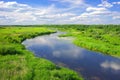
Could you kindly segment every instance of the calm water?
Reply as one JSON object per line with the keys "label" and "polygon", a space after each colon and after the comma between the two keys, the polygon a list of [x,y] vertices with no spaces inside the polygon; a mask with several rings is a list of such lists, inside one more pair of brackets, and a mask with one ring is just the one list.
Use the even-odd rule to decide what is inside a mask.
{"label": "calm water", "polygon": [[79,73],[81,73],[86,80],[120,80],[120,59],[115,58],[110,56],[106,56],[99,53],[94,52],[78,47],[73,44],[72,43],[70,38],[59,38],[58,36],[59,34],[63,34],[62,32],[58,32],[50,35],[40,36],[37,37],[32,39],[28,39],[23,42],[27,49],[33,52],[38,57],[40,57],[45,58],[55,63],[56,65],[63,66],[67,67],[76,71]]}

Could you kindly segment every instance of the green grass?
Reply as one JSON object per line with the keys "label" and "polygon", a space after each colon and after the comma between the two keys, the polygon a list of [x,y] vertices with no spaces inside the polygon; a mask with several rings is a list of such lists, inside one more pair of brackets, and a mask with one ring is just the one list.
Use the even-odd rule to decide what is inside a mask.
{"label": "green grass", "polygon": [[0,30],[0,80],[82,80],[84,79],[80,77],[82,76],[77,76],[79,75],[75,72],[71,70],[61,67],[57,67],[56,65],[49,61],[41,58],[36,58],[34,55],[34,54],[27,50],[26,51],[25,47],[20,43],[27,38],[32,38],[39,35],[49,34],[55,32],[55,31],[49,29],[44,27],[22,27],[16,26],[18,27],[1,27]]}
{"label": "green grass", "polygon": [[[39,35],[49,34],[54,32],[56,32],[52,30],[56,28],[56,29],[67,32],[67,34],[63,35],[59,35],[62,37],[71,36],[75,38],[73,42],[75,44],[78,46],[89,49],[94,51],[101,52],[106,55],[109,55],[113,56],[118,57],[120,58],[120,25],[43,25],[41,26],[35,26],[37,27],[31,26],[18,26],[0,27],[0,80],[83,80],[77,73],[71,70],[61,67],[57,67],[56,65],[49,61],[41,58],[36,58],[34,55],[34,54],[27,50],[26,51],[25,47],[20,43],[24,40],[28,38],[32,38]],[[48,27],[52,29],[51,30],[49,29],[48,28]]]}
{"label": "green grass", "polygon": [[93,50],[94,51],[100,52],[106,55],[110,55],[115,57],[119,57],[120,59],[120,25],[65,25],[65,27],[60,27],[62,26],[56,27],[56,28],[63,31],[67,32],[67,34],[61,35],[60,36],[62,37],[71,36],[75,38],[73,42],[75,44],[78,46],[89,49],[89,50]]}

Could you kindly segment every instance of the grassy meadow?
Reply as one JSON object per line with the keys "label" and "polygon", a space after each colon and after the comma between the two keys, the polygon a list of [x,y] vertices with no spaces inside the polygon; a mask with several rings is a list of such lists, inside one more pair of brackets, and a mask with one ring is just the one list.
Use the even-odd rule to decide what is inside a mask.
{"label": "grassy meadow", "polygon": [[54,33],[56,29],[57,30],[67,32],[66,34],[62,35],[59,36],[62,37],[70,37],[68,36],[74,37],[73,43],[78,46],[81,47],[94,51],[103,53],[103,54],[112,56],[120,58],[120,25],[40,25],[42,26],[36,25],[33,26],[8,26],[0,27],[0,80],[83,80],[83,78],[75,72],[66,68],[56,66],[56,65],[46,59],[40,58],[35,57],[33,53],[25,49],[25,47],[20,43],[26,39],[35,37],[39,35],[42,35]]}
{"label": "grassy meadow", "polygon": [[59,30],[67,32],[67,34],[61,35],[59,36],[61,37],[65,37],[70,36],[75,38],[73,42],[76,45],[81,47],[86,48],[93,51],[100,52],[106,55],[114,56],[115,57],[119,57],[120,59],[120,25],[63,25],[61,26],[55,26],[55,28],[59,29]]}
{"label": "grassy meadow", "polygon": [[25,49],[25,47],[20,43],[24,40],[28,38],[32,38],[39,35],[49,34],[54,32],[56,32],[45,27],[22,27],[24,26],[20,27],[18,26],[16,27],[0,27],[0,80],[83,80],[83,78],[75,72],[66,68],[61,67],[57,67],[56,65],[49,61],[42,58],[39,58],[35,57],[33,53]]}

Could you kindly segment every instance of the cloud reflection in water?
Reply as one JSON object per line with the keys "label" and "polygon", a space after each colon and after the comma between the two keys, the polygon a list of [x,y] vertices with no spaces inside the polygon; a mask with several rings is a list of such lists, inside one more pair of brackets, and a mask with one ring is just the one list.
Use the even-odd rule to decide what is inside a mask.
{"label": "cloud reflection in water", "polygon": [[78,71],[78,73],[80,72],[85,77],[90,79],[88,80],[98,80],[96,79],[105,80],[120,80],[120,75],[119,77],[120,71],[120,59],[115,58],[110,56],[100,54],[96,52],[90,51],[76,46],[71,42],[71,38],[61,38],[57,36],[62,33],[59,32],[54,34],[44,36],[40,36],[32,39],[28,39],[22,43],[26,46],[26,48],[29,50],[33,52],[34,52],[37,57],[42,57],[52,61],[53,62],[58,65],[61,66],[61,65],[72,69]]}
{"label": "cloud reflection in water", "polygon": [[116,70],[120,70],[120,62],[107,61],[106,61],[102,63],[101,62],[101,67],[108,69],[110,68],[111,69]]}

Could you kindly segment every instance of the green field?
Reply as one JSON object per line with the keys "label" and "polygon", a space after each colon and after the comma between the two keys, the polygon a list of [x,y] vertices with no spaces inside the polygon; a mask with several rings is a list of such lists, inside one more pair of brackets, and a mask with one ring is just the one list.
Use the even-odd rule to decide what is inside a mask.
{"label": "green field", "polygon": [[94,51],[103,53],[103,54],[112,56],[120,58],[120,25],[40,25],[42,26],[36,25],[32,26],[8,26],[0,27],[0,80],[83,80],[83,78],[75,72],[66,68],[56,66],[56,65],[46,59],[40,58],[35,57],[33,53],[25,49],[25,47],[21,44],[22,42],[23,41],[28,38],[32,38],[37,36],[40,35],[50,34],[55,32],[55,30],[57,30],[67,32],[66,34],[62,35],[59,36],[62,37],[69,37],[69,36],[74,38],[73,43],[78,46],[81,47]]}
{"label": "green field", "polygon": [[66,68],[56,66],[56,65],[49,61],[42,58],[38,58],[34,56],[34,54],[27,50],[26,51],[25,47],[20,43],[24,40],[28,38],[32,38],[39,35],[49,34],[55,32],[55,31],[49,29],[44,27],[22,27],[16,26],[18,27],[0,27],[0,80],[83,80],[80,75],[79,75],[75,72]]}
{"label": "green field", "polygon": [[64,25],[64,27],[62,26],[54,27],[62,31],[68,32],[66,33],[68,34],[60,35],[60,37],[65,37],[70,36],[75,38],[73,42],[76,45],[81,47],[86,48],[93,51],[100,52],[106,55],[114,56],[115,57],[119,57],[120,59],[120,25]]}

